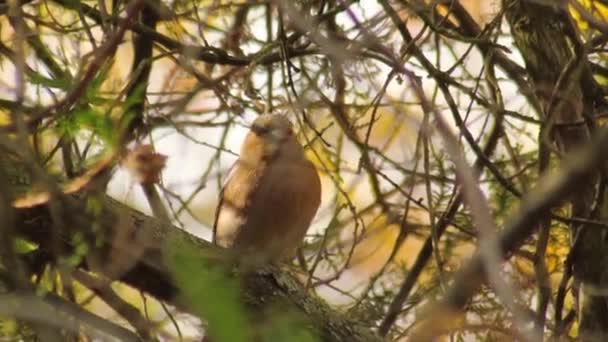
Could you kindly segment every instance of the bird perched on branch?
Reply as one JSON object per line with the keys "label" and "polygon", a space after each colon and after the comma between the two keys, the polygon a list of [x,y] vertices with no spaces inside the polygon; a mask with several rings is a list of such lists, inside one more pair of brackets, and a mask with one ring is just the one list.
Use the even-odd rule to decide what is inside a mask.
{"label": "bird perched on branch", "polygon": [[304,150],[295,137],[291,123],[281,114],[267,114],[258,117],[253,123],[242,145],[239,157],[232,168],[222,190],[215,217],[213,240],[217,245],[234,250],[240,259],[248,263],[270,263],[293,257],[301,243],[321,202],[321,186],[319,176],[313,164],[305,157]]}

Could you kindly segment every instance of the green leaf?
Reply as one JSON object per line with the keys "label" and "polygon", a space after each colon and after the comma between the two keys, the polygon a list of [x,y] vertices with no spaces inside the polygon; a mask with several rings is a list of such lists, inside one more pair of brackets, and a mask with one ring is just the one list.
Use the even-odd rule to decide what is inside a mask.
{"label": "green leaf", "polygon": [[93,104],[102,104],[107,103],[108,100],[103,98],[98,95],[100,90],[103,83],[107,78],[111,69],[112,65],[112,61],[108,61],[101,67],[99,71],[95,77],[90,83],[86,90],[86,94],[85,96],[88,101]]}
{"label": "green leaf", "polygon": [[209,262],[198,253],[196,248],[191,242],[184,240],[175,240],[170,242],[169,251],[169,266],[182,292],[184,302],[188,304],[195,314],[208,323],[206,330],[210,338],[215,342],[243,342],[250,341],[250,333],[244,307],[240,301],[239,285],[236,280],[227,276],[226,270],[216,264]]}
{"label": "green leaf", "polygon": [[38,249],[38,245],[29,241],[19,238],[15,238],[14,241],[14,249],[15,253],[20,254],[27,254],[33,251]]}
{"label": "green leaf", "polygon": [[138,104],[144,101],[145,94],[147,87],[147,83],[143,83],[145,84],[140,84],[136,86],[136,87],[131,95],[127,97],[123,105],[126,110],[128,110],[133,106]]}
{"label": "green leaf", "polygon": [[34,84],[41,85],[51,88],[56,88],[65,90],[68,89],[71,84],[70,80],[64,79],[55,79],[49,78],[39,73],[33,71],[30,73],[28,73],[29,80]]}
{"label": "green leaf", "polygon": [[269,325],[264,328],[263,341],[268,342],[278,341],[301,342],[314,342],[319,341],[305,324],[305,320],[304,322],[299,315],[292,312],[285,312],[285,310],[276,310],[271,316],[271,320]]}
{"label": "green leaf", "polygon": [[107,145],[112,145],[116,142],[117,134],[114,123],[110,116],[103,113],[89,105],[80,105],[66,114],[61,116],[56,127],[60,135],[66,135],[69,137],[76,137],[78,133],[83,130],[87,130],[91,131]]}

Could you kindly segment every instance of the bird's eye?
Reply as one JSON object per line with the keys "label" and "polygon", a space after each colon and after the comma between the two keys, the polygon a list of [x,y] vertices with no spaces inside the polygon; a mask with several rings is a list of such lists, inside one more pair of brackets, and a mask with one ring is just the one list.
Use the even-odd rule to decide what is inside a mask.
{"label": "bird's eye", "polygon": [[270,130],[268,127],[265,127],[257,125],[252,125],[250,129],[253,132],[257,135],[260,136],[267,134],[271,131]]}

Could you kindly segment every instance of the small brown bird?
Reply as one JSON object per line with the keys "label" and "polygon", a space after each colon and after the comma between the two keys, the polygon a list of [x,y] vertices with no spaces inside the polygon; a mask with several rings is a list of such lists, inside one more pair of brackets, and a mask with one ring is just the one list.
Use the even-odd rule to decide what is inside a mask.
{"label": "small brown bird", "polygon": [[258,117],[252,125],[241,147],[240,156],[233,166],[221,192],[214,225],[213,240],[216,244],[237,251],[239,258],[248,263],[262,263],[273,262],[294,257],[321,202],[321,186],[319,176],[313,164],[305,157],[304,150],[295,137],[291,123],[284,116],[276,114],[266,114]]}

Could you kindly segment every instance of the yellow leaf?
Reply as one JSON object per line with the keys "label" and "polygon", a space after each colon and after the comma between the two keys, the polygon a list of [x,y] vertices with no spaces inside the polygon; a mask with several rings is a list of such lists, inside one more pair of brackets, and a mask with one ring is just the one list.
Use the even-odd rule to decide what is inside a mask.
{"label": "yellow leaf", "polygon": [[595,20],[605,23],[608,16],[608,6],[604,5],[600,1],[588,0],[579,0],[574,4],[568,4],[570,12],[575,22],[581,31],[586,32],[590,30],[589,20]]}

